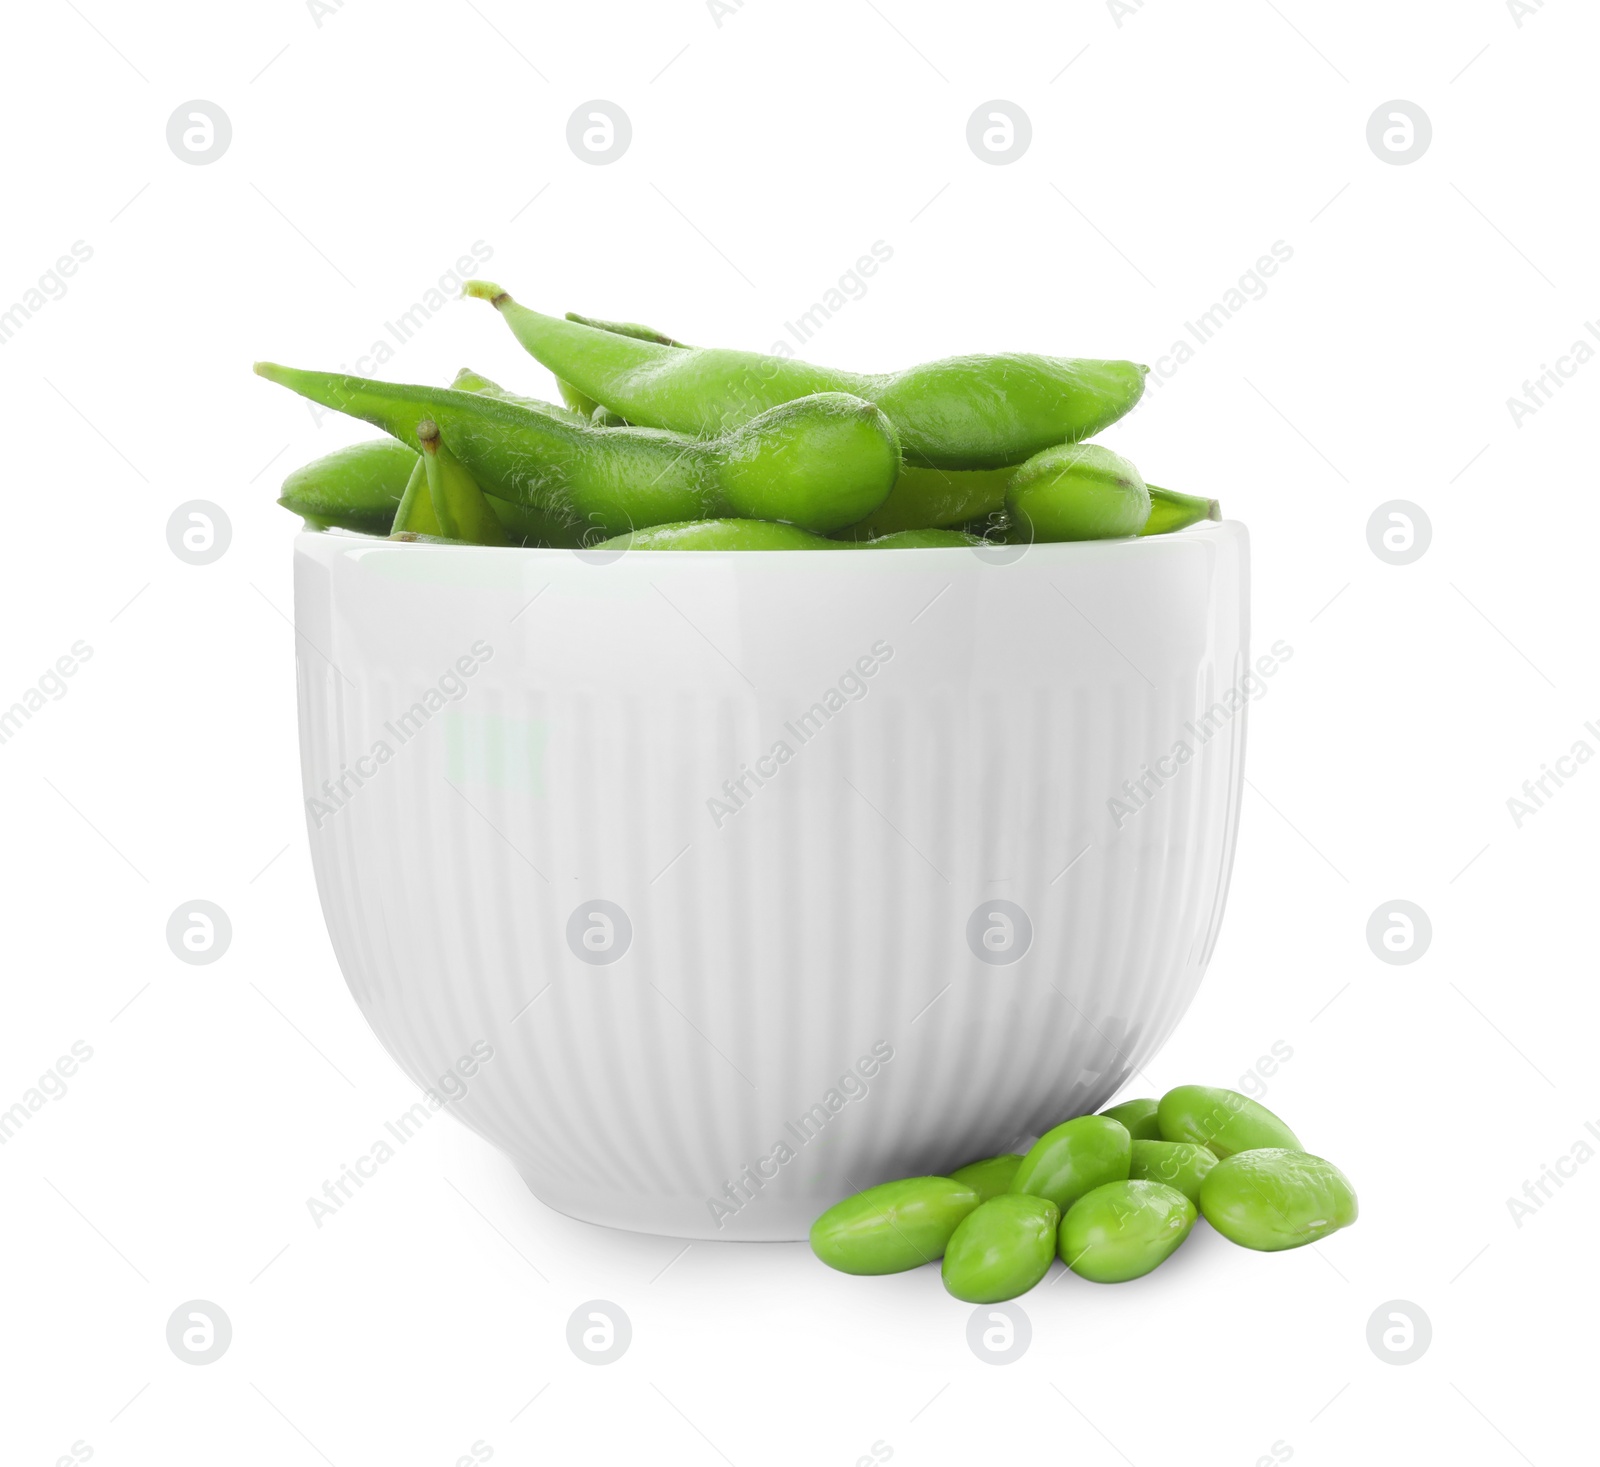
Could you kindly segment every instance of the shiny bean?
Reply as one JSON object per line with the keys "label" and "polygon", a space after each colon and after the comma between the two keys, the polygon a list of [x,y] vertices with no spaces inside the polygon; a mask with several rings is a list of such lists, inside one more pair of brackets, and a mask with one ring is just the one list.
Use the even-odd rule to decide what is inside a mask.
{"label": "shiny bean", "polygon": [[1298,1150],[1269,1148],[1244,1151],[1220,1162],[1206,1177],[1201,1188],[1200,1208],[1212,1227],[1236,1244],[1261,1251],[1278,1251],[1310,1244],[1356,1221],[1359,1206],[1352,1186],[1339,1169],[1323,1159]]}
{"label": "shiny bean", "polygon": [[1217,1163],[1217,1157],[1206,1148],[1192,1143],[1177,1143],[1158,1140],[1135,1139],[1132,1144],[1130,1179],[1155,1181],[1174,1188],[1198,1205],[1200,1190],[1204,1178]]}
{"label": "shiny bean", "polygon": [[954,1297],[973,1303],[991,1303],[1010,1299],[1028,1291],[1044,1277],[1055,1257],[1060,1212],[1054,1204],[1043,1197],[1007,1194],[989,1199],[973,1211],[956,1227],[945,1252],[941,1270],[944,1286]]}
{"label": "shiny bean", "polygon": [[1186,1084],[1168,1091],[1159,1101],[1158,1116],[1162,1139],[1174,1142],[1189,1142],[1204,1145],[1220,1159],[1236,1153],[1261,1148],[1301,1149],[1297,1136],[1282,1120],[1258,1102],[1230,1089]]}
{"label": "shiny bean", "polygon": [[1135,1141],[1160,1139],[1161,1135],[1157,1118],[1158,1101],[1153,1098],[1137,1098],[1122,1102],[1099,1114],[1118,1121],[1124,1126]]}
{"label": "shiny bean", "polygon": [[1194,1203],[1179,1190],[1149,1180],[1127,1180],[1100,1186],[1079,1199],[1062,1219],[1059,1232],[1059,1254],[1070,1269],[1092,1282],[1121,1283],[1151,1272],[1171,1255],[1189,1234],[1197,1215]]}
{"label": "shiny bean", "polygon": [[1087,1115],[1063,1123],[1042,1136],[1024,1157],[1013,1180],[1012,1193],[1043,1196],[1064,1211],[1088,1191],[1107,1182],[1127,1179],[1131,1157],[1131,1137],[1121,1122],[1103,1116]]}
{"label": "shiny bean", "polygon": [[980,1204],[978,1192],[948,1177],[924,1176],[885,1183],[846,1198],[820,1216],[810,1230],[810,1244],[816,1256],[829,1266],[846,1273],[866,1275],[893,1273],[915,1268],[941,1257],[957,1225]]}
{"label": "shiny bean", "polygon": [[1008,1192],[1015,1174],[1023,1159],[1020,1154],[1003,1154],[964,1165],[950,1174],[952,1179],[973,1188],[983,1201]]}

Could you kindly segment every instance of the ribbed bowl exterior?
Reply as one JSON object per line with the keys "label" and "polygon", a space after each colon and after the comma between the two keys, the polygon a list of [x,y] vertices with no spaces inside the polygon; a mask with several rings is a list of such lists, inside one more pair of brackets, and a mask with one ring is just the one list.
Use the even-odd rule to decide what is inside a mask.
{"label": "ribbed bowl exterior", "polygon": [[1227,521],[1149,540],[1030,547],[1018,560],[970,550],[621,555],[410,545],[306,533],[296,543],[296,599],[302,769],[314,866],[328,928],[346,981],[378,1037],[410,1077],[509,1155],[540,1200],[578,1219],[694,1239],[796,1239],[841,1195],[893,1177],[949,1170],[1103,1104],[1167,1037],[1192,999],[1218,933],[1237,828],[1247,709],[1248,537]]}

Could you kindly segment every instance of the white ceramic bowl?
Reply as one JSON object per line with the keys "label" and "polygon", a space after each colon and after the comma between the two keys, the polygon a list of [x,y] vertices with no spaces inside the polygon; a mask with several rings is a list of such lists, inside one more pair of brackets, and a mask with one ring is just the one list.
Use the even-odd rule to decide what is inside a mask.
{"label": "white ceramic bowl", "polygon": [[1022,553],[963,550],[624,554],[432,546],[303,533],[295,549],[301,748],[314,865],[332,942],[350,988],[377,1035],[406,1072],[510,1157],[539,1199],[569,1215],[613,1226],[698,1239],[796,1239],[840,1196],[885,1179],[951,1169],[1104,1103],[1166,1038],[1192,999],[1218,934],[1237,828],[1247,701],[1248,541],[1242,526],[1224,521],[1145,540],[1035,546]]}

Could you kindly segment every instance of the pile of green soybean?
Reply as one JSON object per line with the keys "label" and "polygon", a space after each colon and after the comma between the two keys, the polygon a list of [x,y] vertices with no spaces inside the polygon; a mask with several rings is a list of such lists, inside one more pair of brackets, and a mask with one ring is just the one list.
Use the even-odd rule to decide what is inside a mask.
{"label": "pile of green soybean", "polygon": [[1132,462],[1088,439],[1126,414],[1142,396],[1148,368],[1133,362],[1007,354],[958,356],[887,374],[868,375],[825,368],[782,356],[688,346],[635,323],[545,315],[520,305],[496,285],[472,280],[464,293],[492,304],[527,350],[556,376],[563,405],[522,397],[465,368],[448,387],[415,386],[258,362],[255,372],[319,404],[371,423],[391,436],[335,452],[290,474],[279,501],[311,527],[445,543],[667,550],[912,548],[1163,535],[1220,514],[1217,501],[1147,485]]}
{"label": "pile of green soybean", "polygon": [[1183,1244],[1199,1214],[1234,1244],[1261,1251],[1281,1251],[1317,1241],[1357,1220],[1355,1191],[1337,1167],[1304,1151],[1288,1125],[1259,1103],[1233,1090],[1185,1084],[1156,1099],[1138,1099],[1067,1121],[1044,1134],[1025,1155],[1001,1155],[969,1164],[945,1176],[916,1177],[872,1187],[837,1204],[817,1219],[810,1232],[811,1248],[824,1263],[846,1273],[872,1275],[907,1271],[942,1257],[942,1277],[949,1294],[971,1303],[994,1303],[1022,1295],[1042,1280],[1057,1256],[1079,1276],[1097,1283],[1124,1282],[1150,1273]]}

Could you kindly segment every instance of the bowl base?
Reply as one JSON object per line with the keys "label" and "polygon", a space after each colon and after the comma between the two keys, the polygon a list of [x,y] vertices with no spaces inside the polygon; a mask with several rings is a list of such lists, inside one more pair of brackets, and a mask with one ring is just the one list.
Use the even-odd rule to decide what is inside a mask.
{"label": "bowl base", "polygon": [[830,1205],[829,1201],[798,1201],[776,1197],[756,1197],[740,1205],[732,1200],[716,1218],[706,1198],[645,1197],[608,1192],[590,1192],[563,1186],[559,1190],[519,1169],[520,1176],[538,1202],[574,1220],[641,1234],[701,1241],[734,1242],[806,1242],[812,1221]]}

